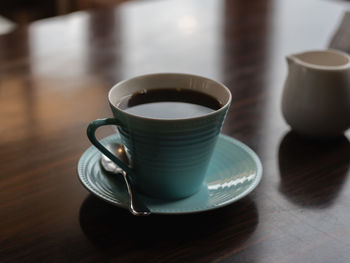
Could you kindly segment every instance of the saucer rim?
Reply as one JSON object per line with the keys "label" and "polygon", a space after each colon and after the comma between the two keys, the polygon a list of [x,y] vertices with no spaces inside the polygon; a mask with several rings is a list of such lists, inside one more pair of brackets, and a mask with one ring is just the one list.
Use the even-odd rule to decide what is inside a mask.
{"label": "saucer rim", "polygon": [[[245,151],[251,157],[254,162],[256,166],[256,175],[251,185],[243,192],[236,196],[233,196],[232,199],[217,204],[211,207],[206,206],[204,207],[196,207],[189,210],[180,210],[172,209],[171,211],[166,209],[154,209],[150,208],[152,214],[169,215],[192,214],[205,212],[218,209],[231,204],[240,200],[250,194],[259,184],[262,178],[263,171],[263,167],[259,157],[251,148],[242,142],[225,134],[219,133],[219,139],[222,139],[234,144],[243,151]],[[92,154],[101,154],[94,146],[90,146],[81,156],[78,162],[77,171],[78,178],[80,182],[84,187],[89,192],[100,199],[113,205],[124,209],[128,209],[128,205],[120,200],[113,200],[98,191],[92,187],[88,181],[83,181],[88,177],[83,175],[84,165],[86,157]],[[120,138],[119,134],[114,134],[101,139],[101,144],[105,143],[113,138]],[[155,200],[155,198],[141,194],[140,195],[141,198],[151,200]],[[208,186],[208,182],[204,181],[202,188]],[[190,197],[184,198],[185,201],[189,199],[193,196],[188,196]],[[173,201],[169,201],[169,205]],[[166,203],[168,201],[162,200]]]}

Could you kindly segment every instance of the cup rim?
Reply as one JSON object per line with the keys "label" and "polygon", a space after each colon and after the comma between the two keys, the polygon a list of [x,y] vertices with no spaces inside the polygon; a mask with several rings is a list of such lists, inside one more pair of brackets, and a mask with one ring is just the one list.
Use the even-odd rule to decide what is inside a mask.
{"label": "cup rim", "polygon": [[[108,99],[109,103],[113,108],[129,117],[132,117],[138,119],[151,121],[164,122],[190,121],[203,119],[219,113],[225,110],[231,103],[232,95],[229,89],[222,83],[212,79],[202,76],[193,74],[181,73],[169,73],[165,72],[163,73],[155,73],[138,75],[134,77],[123,80],[119,82],[112,86],[108,93]],[[228,101],[218,109],[211,112],[199,116],[187,118],[171,119],[167,119],[155,118],[140,116],[135,114],[129,113],[119,108],[111,102],[111,98],[113,90],[127,82],[135,79],[148,77],[167,76],[178,76],[193,77],[198,79],[202,79],[206,81],[210,81],[223,88],[228,95]]]}

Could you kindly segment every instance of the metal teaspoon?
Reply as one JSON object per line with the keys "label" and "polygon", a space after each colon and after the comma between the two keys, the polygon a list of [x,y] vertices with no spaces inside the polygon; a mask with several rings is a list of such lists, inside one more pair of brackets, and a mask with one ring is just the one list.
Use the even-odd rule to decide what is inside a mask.
{"label": "metal teaspoon", "polygon": [[[129,196],[129,211],[134,215],[140,216],[144,215],[148,215],[151,213],[147,206],[144,203],[138,196],[135,192],[133,188],[132,184],[125,171],[123,170],[107,157],[102,154],[101,160],[101,164],[104,169],[108,172],[114,174],[120,174],[123,176],[127,189]],[[106,146],[107,149],[116,155],[116,157],[123,161],[127,165],[129,164],[129,160],[127,156],[123,144],[114,143]]]}

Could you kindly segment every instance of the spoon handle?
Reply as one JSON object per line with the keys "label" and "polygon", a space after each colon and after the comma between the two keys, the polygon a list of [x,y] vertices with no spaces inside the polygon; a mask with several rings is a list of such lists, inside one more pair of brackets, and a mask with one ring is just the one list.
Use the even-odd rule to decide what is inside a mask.
{"label": "spoon handle", "polygon": [[128,192],[129,196],[129,209],[132,214],[138,216],[143,216],[148,215],[151,213],[149,209],[148,208],[138,196],[134,191],[132,186],[125,171],[122,170],[122,174],[127,187]]}

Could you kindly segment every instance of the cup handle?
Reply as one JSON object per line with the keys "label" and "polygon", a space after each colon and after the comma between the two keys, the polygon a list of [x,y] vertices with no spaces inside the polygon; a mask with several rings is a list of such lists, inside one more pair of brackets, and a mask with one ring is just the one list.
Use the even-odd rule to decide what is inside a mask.
{"label": "cup handle", "polygon": [[112,153],[101,144],[97,139],[95,135],[96,130],[101,126],[112,125],[121,126],[120,122],[116,119],[112,118],[107,118],[103,119],[97,119],[90,123],[87,129],[87,135],[91,143],[101,152],[111,160],[115,163],[129,175],[133,174],[132,170],[125,164]]}

